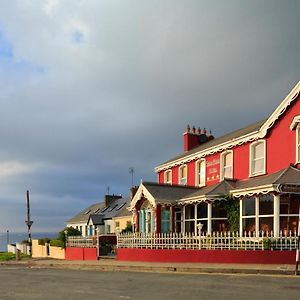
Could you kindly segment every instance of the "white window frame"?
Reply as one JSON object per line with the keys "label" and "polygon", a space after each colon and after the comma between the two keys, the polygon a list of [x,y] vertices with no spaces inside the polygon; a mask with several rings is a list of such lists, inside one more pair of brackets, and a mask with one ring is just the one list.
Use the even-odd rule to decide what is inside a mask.
{"label": "white window frame", "polygon": [[[187,185],[188,169],[186,164],[185,164],[181,166],[180,166],[178,170],[178,184],[181,185]],[[186,177],[182,177],[181,176],[181,170],[184,168],[186,168]],[[185,178],[184,183],[182,182],[184,178]]]}
{"label": "white window frame", "polygon": [[[224,173],[225,175],[224,169],[225,165],[224,167],[225,156],[227,156],[229,154],[233,155],[232,156],[232,163],[231,167],[232,171],[231,172],[231,176],[229,177],[225,177],[228,179],[233,179],[233,161],[234,157],[233,154],[233,150],[228,150],[226,151],[222,153],[221,152],[220,159],[220,181],[224,180]],[[225,166],[228,167],[230,166]]]}
{"label": "white window frame", "polygon": [[[262,139],[260,140],[258,140],[250,144],[249,159],[249,177],[253,177],[266,174],[266,140]],[[254,173],[253,168],[254,170],[254,156],[253,158],[254,152],[254,147],[255,147],[260,144],[263,144],[264,150],[263,148],[264,155],[263,170],[259,171]]]}
{"label": "white window frame", "polygon": [[300,133],[300,124],[299,122],[296,128],[296,163],[299,163],[300,161],[300,154],[299,156],[300,148],[300,141],[299,137]]}
{"label": "white window frame", "polygon": [[[164,173],[164,183],[167,184],[172,184],[172,170],[166,170]],[[170,177],[168,182],[167,178],[167,174],[169,174]]]}
{"label": "white window frame", "polygon": [[[201,187],[206,186],[206,160],[204,159],[200,159],[196,161],[196,165],[195,180],[196,186],[197,186]],[[202,181],[198,179],[201,178],[200,173],[201,169],[200,167],[203,162],[204,164],[204,176],[202,177],[204,177],[203,181],[205,182],[200,182]]]}

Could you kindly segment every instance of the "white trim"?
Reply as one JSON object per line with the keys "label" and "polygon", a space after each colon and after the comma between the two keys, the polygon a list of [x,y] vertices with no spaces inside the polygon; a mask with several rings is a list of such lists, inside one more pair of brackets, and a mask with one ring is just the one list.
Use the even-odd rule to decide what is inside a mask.
{"label": "white trim", "polygon": [[[195,186],[199,187],[203,187],[206,186],[206,159],[202,158],[203,159],[198,159],[195,163],[195,171],[196,169],[195,176]],[[204,163],[204,184],[200,184],[199,179],[199,175],[201,168],[199,168],[201,165],[201,163]]]}
{"label": "white trim", "polygon": [[278,187],[278,185],[274,185],[270,184],[268,185],[261,186],[257,187],[254,187],[236,190],[231,191],[232,196],[236,198],[238,198],[248,196],[250,197],[254,195],[261,194],[267,194],[271,192],[279,192]]}
{"label": "white trim", "polygon": [[[266,141],[265,139],[261,139],[254,142],[249,145],[249,177],[253,177],[266,174],[266,159],[267,161],[266,153],[267,155],[266,148]],[[254,153],[253,148],[260,144],[263,144],[264,150],[263,148],[264,154],[263,160],[264,158],[263,170],[255,173],[253,171],[253,157]]]}
{"label": "white trim", "polygon": [[268,129],[272,127],[277,119],[283,114],[290,105],[298,96],[300,92],[300,81],[298,81],[298,82],[295,86],[280,104],[272,114],[262,126],[260,129],[260,138],[264,138],[267,133]]}
{"label": "white trim", "polygon": [[299,125],[300,121],[300,115],[298,115],[294,117],[292,122],[290,126],[290,130],[293,130]]}
{"label": "white trim", "polygon": [[234,146],[241,145],[245,143],[254,141],[265,137],[267,133],[268,129],[272,127],[277,119],[283,114],[290,105],[298,96],[300,92],[300,80],[272,114],[261,127],[260,129],[234,139],[215,146],[209,148],[183,157],[161,165],[157,166],[155,169],[156,173],[178,165],[202,158],[209,155],[229,149],[233,148]]}
{"label": "white trim", "polygon": [[220,155],[220,182],[224,180],[225,176],[224,178],[224,160],[225,156],[228,156],[226,155],[231,154],[232,156],[232,163],[231,168],[232,168],[231,172],[231,176],[230,177],[226,177],[226,178],[231,179],[233,179],[233,161],[234,157],[233,154],[233,150],[227,150],[223,152]]}
{"label": "white trim", "polygon": [[127,209],[130,211],[134,210],[137,203],[142,197],[143,196],[145,196],[149,202],[153,207],[154,209],[156,206],[155,200],[153,197],[149,192],[146,187],[142,184],[141,183],[135,195],[131,201],[130,203],[130,207]]}
{"label": "white trim", "polygon": [[298,124],[296,128],[296,163],[299,163],[300,161],[299,153],[300,151],[300,147],[299,143],[300,143],[299,139],[300,131],[300,124]]}
{"label": "white trim", "polygon": [[[185,186],[187,185],[188,173],[188,168],[186,164],[181,165],[178,169],[178,185],[182,185]],[[186,168],[186,176],[181,178],[181,170],[184,168]],[[183,184],[181,183],[181,179],[184,179],[185,177],[185,183]]]}

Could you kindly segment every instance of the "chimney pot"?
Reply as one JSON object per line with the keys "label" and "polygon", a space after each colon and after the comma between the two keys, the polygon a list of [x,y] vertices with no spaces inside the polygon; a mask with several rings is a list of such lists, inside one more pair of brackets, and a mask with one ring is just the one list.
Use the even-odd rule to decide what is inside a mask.
{"label": "chimney pot", "polygon": [[203,134],[205,134],[206,136],[207,130],[206,132],[206,128],[203,129]]}
{"label": "chimney pot", "polygon": [[194,125],[192,128],[192,133],[195,134],[196,133],[196,129]]}
{"label": "chimney pot", "polygon": [[190,125],[188,123],[187,128],[187,133],[190,133]]}
{"label": "chimney pot", "polygon": [[198,135],[202,134],[201,133],[201,128],[199,126],[197,130]]}

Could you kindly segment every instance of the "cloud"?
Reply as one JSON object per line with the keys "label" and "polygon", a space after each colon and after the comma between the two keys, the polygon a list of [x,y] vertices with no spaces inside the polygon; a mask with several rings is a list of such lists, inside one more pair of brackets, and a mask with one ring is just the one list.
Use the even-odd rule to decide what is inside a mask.
{"label": "cloud", "polygon": [[[23,228],[24,194],[28,188],[36,200],[34,216],[36,229],[64,227],[63,222],[85,206],[102,199],[107,187],[113,192],[126,194],[131,182],[129,166],[135,167],[135,184],[143,180],[157,180],[153,170],[156,165],[182,152],[182,133],[187,123],[210,129],[217,136],[268,116],[299,78],[299,3],[295,1],[250,1],[233,1],[229,4],[222,1],[103,1],[35,1],[12,1],[0,3],[0,136],[1,140],[0,155],[3,169],[0,183],[1,197],[0,227]],[[14,213],[15,218],[13,222],[5,215]],[[47,221],[42,220],[48,210]]]}

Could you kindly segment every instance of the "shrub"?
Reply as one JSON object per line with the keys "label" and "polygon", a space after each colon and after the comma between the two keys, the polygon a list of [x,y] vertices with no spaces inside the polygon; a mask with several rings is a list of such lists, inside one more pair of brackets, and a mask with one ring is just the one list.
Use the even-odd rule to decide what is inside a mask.
{"label": "shrub", "polygon": [[128,225],[127,226],[127,227],[120,232],[122,233],[132,233],[133,232],[132,228],[132,224]]}
{"label": "shrub", "polygon": [[57,239],[61,241],[61,246],[62,248],[66,248],[66,236],[80,236],[82,235],[80,231],[72,227],[66,227],[64,230],[60,231]]}
{"label": "shrub", "polygon": [[61,240],[59,239],[52,239],[50,242],[50,246],[58,247],[62,247],[63,245]]}
{"label": "shrub", "polygon": [[45,245],[46,243],[50,243],[50,239],[46,237],[47,238],[44,238],[38,239],[38,245]]}

